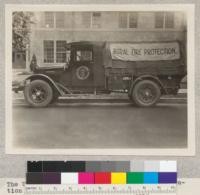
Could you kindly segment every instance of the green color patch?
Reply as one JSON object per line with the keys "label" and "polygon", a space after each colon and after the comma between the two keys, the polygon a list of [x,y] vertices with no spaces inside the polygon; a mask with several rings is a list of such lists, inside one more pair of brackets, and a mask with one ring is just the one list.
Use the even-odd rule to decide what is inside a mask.
{"label": "green color patch", "polygon": [[142,172],[128,172],[127,175],[127,184],[143,184],[144,182],[144,173]]}

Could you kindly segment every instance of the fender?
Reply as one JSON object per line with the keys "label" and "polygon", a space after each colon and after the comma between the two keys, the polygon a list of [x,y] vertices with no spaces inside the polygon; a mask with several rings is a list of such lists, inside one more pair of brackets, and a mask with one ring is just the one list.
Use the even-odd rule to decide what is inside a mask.
{"label": "fender", "polygon": [[49,77],[49,76],[42,74],[35,74],[28,76],[24,81],[24,86],[26,82],[26,81],[30,80],[34,80],[39,79],[43,80],[49,83],[59,94],[59,95],[63,96],[65,94],[59,87],[54,80]]}
{"label": "fender", "polygon": [[155,76],[149,75],[143,75],[138,77],[134,80],[133,81],[130,88],[129,92],[129,96],[130,96],[134,87],[136,83],[142,80],[145,80],[146,79],[154,81],[159,84],[162,89],[164,92],[165,93],[167,94],[167,92],[159,78]]}

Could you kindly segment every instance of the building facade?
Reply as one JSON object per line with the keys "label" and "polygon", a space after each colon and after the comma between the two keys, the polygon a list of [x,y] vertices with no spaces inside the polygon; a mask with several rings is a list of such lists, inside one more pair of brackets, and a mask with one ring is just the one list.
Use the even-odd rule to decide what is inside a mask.
{"label": "building facade", "polygon": [[31,34],[30,39],[28,65],[34,53],[36,56],[38,65],[42,66],[63,65],[66,61],[66,51],[65,47],[66,43],[78,41],[89,41],[128,42],[142,42],[165,41],[186,41],[186,36],[187,28],[185,16],[183,12],[34,12],[34,24],[31,28]]}

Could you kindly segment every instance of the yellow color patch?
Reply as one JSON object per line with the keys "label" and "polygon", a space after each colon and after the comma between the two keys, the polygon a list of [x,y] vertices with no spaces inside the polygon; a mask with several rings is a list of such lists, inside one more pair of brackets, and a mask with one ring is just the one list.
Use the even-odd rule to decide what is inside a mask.
{"label": "yellow color patch", "polygon": [[115,172],[111,173],[111,184],[126,184],[126,173],[122,172]]}

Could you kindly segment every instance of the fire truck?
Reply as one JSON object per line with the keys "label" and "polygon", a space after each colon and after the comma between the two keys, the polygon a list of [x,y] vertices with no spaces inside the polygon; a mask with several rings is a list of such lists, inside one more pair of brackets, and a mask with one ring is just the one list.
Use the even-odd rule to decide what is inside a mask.
{"label": "fire truck", "polygon": [[27,103],[34,107],[44,107],[54,102],[60,97],[66,97],[72,94],[99,94],[122,93],[126,93],[130,100],[131,101],[138,106],[147,107],[155,105],[159,100],[162,95],[173,94],[175,96],[180,88],[181,81],[187,72],[186,59],[186,53],[185,44],[175,40],[176,41],[164,42],[88,42],[84,41],[67,43],[66,48],[66,62],[61,66],[56,66],[56,65],[41,67],[37,62],[37,58],[34,54],[30,65],[31,73],[18,88],[12,89],[16,92],[23,90],[24,96]]}

